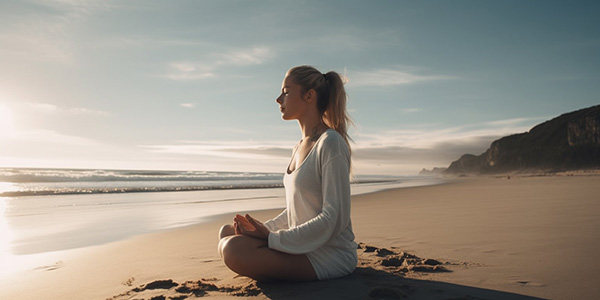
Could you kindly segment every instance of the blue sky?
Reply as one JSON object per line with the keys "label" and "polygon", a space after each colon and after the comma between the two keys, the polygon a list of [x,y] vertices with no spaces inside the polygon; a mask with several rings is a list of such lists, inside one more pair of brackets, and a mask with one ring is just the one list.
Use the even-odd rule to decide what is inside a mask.
{"label": "blue sky", "polygon": [[504,135],[525,132],[534,125],[561,114],[600,103],[600,22],[597,14],[600,5],[590,1],[164,1],[23,0],[0,2],[0,167],[43,167],[283,172],[300,134],[297,123],[282,121],[275,101],[285,72],[292,66],[309,63],[322,71],[336,70],[347,77],[348,107],[357,126],[352,130],[356,174],[414,175],[423,168],[445,167],[464,153],[482,154],[492,141]]}

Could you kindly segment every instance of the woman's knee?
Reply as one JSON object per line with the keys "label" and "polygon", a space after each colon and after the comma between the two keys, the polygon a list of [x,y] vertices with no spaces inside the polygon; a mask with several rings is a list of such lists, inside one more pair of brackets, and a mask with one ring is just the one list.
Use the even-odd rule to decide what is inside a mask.
{"label": "woman's knee", "polygon": [[230,236],[221,240],[221,245],[220,245],[222,257],[224,262],[228,267],[234,271],[239,273],[241,267],[243,267],[247,254],[250,250],[246,241],[247,237],[241,236]]}
{"label": "woman's knee", "polygon": [[257,240],[253,238],[241,235],[235,235],[222,239],[222,257],[225,264],[233,271],[239,274],[253,278],[255,278],[259,271],[260,266],[256,264],[257,260],[256,254],[260,246],[261,241]]}
{"label": "woman's knee", "polygon": [[219,238],[221,239],[227,236],[235,235],[235,231],[233,226],[229,224],[228,224],[221,226],[219,233]]}

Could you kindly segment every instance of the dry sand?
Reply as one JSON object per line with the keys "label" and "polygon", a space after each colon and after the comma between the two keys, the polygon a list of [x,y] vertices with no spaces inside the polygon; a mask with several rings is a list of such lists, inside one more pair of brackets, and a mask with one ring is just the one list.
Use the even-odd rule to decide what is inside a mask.
{"label": "dry sand", "polygon": [[[34,258],[40,261],[36,268],[0,281],[0,299],[193,299],[198,298],[225,299],[242,296],[260,299],[600,299],[600,192],[600,176],[559,176],[496,178],[470,178],[458,179],[442,185],[391,190],[353,197],[353,224],[358,242],[363,243],[358,251],[360,260],[357,270],[350,276],[337,280],[303,283],[259,283],[243,277],[238,277],[223,265],[216,251],[217,240],[216,233],[221,224],[230,220],[232,216],[221,216],[207,223],[137,237],[105,245],[53,253]],[[260,211],[252,214],[264,220],[276,215],[278,211]]]}

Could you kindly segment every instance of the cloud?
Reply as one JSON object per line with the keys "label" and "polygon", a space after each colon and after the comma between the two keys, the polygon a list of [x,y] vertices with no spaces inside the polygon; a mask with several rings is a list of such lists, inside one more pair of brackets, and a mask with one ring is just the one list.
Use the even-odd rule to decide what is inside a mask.
{"label": "cloud", "polygon": [[548,117],[536,117],[534,118],[517,118],[502,120],[492,121],[484,123],[486,125],[498,127],[511,127],[518,126],[524,124],[528,124],[532,122],[533,121],[537,121],[546,120],[550,118]]}
{"label": "cloud", "polygon": [[[354,134],[353,153],[353,161],[357,174],[379,174],[416,175],[422,168],[445,167],[465,153],[481,154],[490,146],[491,142],[503,136],[527,131],[541,118],[522,118],[495,121],[444,128],[423,128],[407,130],[384,130],[376,132]],[[191,161],[213,162],[219,160],[227,160],[229,164],[245,165],[249,162],[260,162],[265,167],[275,170],[285,168],[290,159],[292,148],[296,141],[285,141],[263,140],[261,141],[180,141],[168,144],[146,145],[141,146],[147,153],[172,157],[186,157]]]}
{"label": "cloud", "polygon": [[7,138],[0,150],[0,158],[5,157],[12,157],[22,159],[31,159],[35,158],[42,159],[60,158],[71,159],[84,158],[88,159],[93,158],[101,153],[106,154],[106,145],[96,140],[86,137],[76,136],[58,132],[53,130],[43,129],[17,129],[15,134]]}
{"label": "cloud", "polygon": [[406,109],[402,109],[401,112],[404,113],[408,114],[409,113],[414,113],[422,111],[422,109],[420,108],[404,108]]}
{"label": "cloud", "polygon": [[392,173],[415,174],[423,168],[446,167],[453,161],[457,159],[462,155],[468,153],[478,155],[484,152],[494,140],[510,135],[527,131],[544,118],[523,118],[502,120],[438,129],[388,130],[372,133],[357,134],[354,138],[356,142],[354,146],[354,157],[358,171],[365,171],[373,173],[382,172]]}
{"label": "cloud", "polygon": [[211,72],[200,72],[190,71],[186,71],[184,72],[172,72],[166,75],[165,77],[172,80],[182,81],[197,80],[212,78],[216,77],[216,74]]}
{"label": "cloud", "polygon": [[163,77],[173,80],[181,81],[196,80],[201,80],[206,79],[213,78],[217,76],[214,72],[215,66],[199,62],[173,62],[168,64],[168,73]]}
{"label": "cloud", "polygon": [[110,5],[106,1],[92,0],[40,0],[32,1],[28,5],[41,6],[31,14],[23,15],[6,20],[6,25],[0,28],[0,42],[3,46],[0,49],[5,55],[25,57],[31,60],[36,60],[66,63],[71,63],[75,52],[73,39],[74,29],[80,28],[82,23],[91,15],[97,11],[110,9]]}
{"label": "cloud", "polygon": [[[48,130],[21,131],[12,138],[0,152],[0,157],[40,157],[39,149],[44,149],[44,159],[67,159],[83,161],[101,158],[114,159],[121,157],[131,157],[133,162],[141,164],[151,162],[160,162],[166,166],[170,163],[181,168],[195,168],[221,170],[269,170],[278,172],[285,169],[290,158],[295,140],[283,141],[279,140],[217,141],[177,141],[170,143],[140,145],[134,148],[118,149],[89,138],[74,136]],[[422,168],[445,167],[465,153],[480,154],[488,148],[492,141],[506,135],[528,131],[539,118],[521,118],[495,121],[444,128],[422,128],[407,130],[384,130],[376,132],[354,134],[353,159],[355,174],[416,175]],[[55,106],[42,106],[52,110]]]}
{"label": "cloud", "polygon": [[257,65],[262,64],[275,55],[271,49],[266,47],[254,47],[246,49],[238,49],[232,50],[222,53],[214,53],[208,54],[206,59],[199,61],[184,61],[172,62],[167,65],[168,71],[164,77],[173,80],[180,80],[184,81],[191,80],[201,80],[218,77],[222,70],[229,67],[237,67],[251,65]]}
{"label": "cloud", "polygon": [[388,86],[407,85],[438,80],[448,80],[457,79],[456,77],[439,75],[421,75],[404,70],[394,69],[376,69],[378,70],[364,71],[358,71],[349,73],[349,84],[356,86]]}
{"label": "cloud", "polygon": [[230,142],[218,141],[181,141],[174,144],[150,145],[141,145],[140,147],[144,148],[148,151],[154,153],[172,154],[234,158],[243,159],[250,159],[281,158],[289,158],[290,152],[294,142],[284,143],[286,142],[264,141],[260,142],[252,141],[234,141]]}
{"label": "cloud", "polygon": [[25,104],[30,107],[35,109],[36,110],[51,113],[57,112],[59,110],[57,106],[55,105],[44,103],[34,103],[28,102]]}
{"label": "cloud", "polygon": [[52,130],[42,129],[36,129],[32,130],[20,131],[18,135],[15,139],[25,141],[29,141],[39,143],[44,143],[56,145],[69,146],[96,146],[100,143],[90,138],[70,135],[60,133]]}
{"label": "cloud", "polygon": [[264,47],[256,47],[251,49],[230,51],[229,53],[219,54],[216,56],[222,58],[215,63],[218,65],[254,65],[261,64],[274,55],[273,51],[268,48]]}
{"label": "cloud", "polygon": [[186,108],[193,108],[197,105],[193,103],[180,103],[180,106]]}
{"label": "cloud", "polygon": [[520,118],[492,121],[480,123],[468,124],[458,126],[432,129],[428,128],[418,129],[386,130],[375,132],[359,134],[356,138],[360,143],[366,147],[392,146],[413,148],[420,149],[428,149],[438,147],[439,144],[456,142],[461,143],[482,137],[498,137],[527,131],[542,120],[547,119],[543,117],[533,117],[531,118]]}
{"label": "cloud", "polygon": [[354,150],[354,160],[358,170],[367,173],[379,174],[393,172],[397,174],[408,175],[414,175],[423,168],[445,167],[465,153],[479,154],[485,151],[489,146],[492,141],[501,137],[499,134],[495,136],[475,136],[463,139],[459,138],[452,141],[439,141],[436,143],[432,143],[432,147],[424,148],[407,146],[389,145],[382,145],[374,147],[357,143]]}
{"label": "cloud", "polygon": [[4,55],[13,56],[24,57],[28,59],[42,61],[70,62],[73,54],[72,47],[65,34],[54,26],[46,26],[35,24],[26,24],[24,25],[12,25],[19,28],[15,28],[13,32],[3,32],[0,36],[0,44],[3,45],[0,49],[0,53],[4,53]]}
{"label": "cloud", "polygon": [[48,113],[63,113],[75,115],[92,115],[109,116],[112,114],[105,111],[86,108],[78,107],[59,107],[55,105],[46,103],[26,102],[28,103],[24,103],[29,107],[41,112]]}

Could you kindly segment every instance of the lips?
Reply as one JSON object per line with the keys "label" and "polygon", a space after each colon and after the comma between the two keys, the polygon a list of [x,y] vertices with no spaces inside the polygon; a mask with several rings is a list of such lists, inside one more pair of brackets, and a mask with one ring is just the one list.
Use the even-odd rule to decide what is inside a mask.
{"label": "lips", "polygon": [[285,109],[286,108],[280,107],[280,111],[283,113]]}

